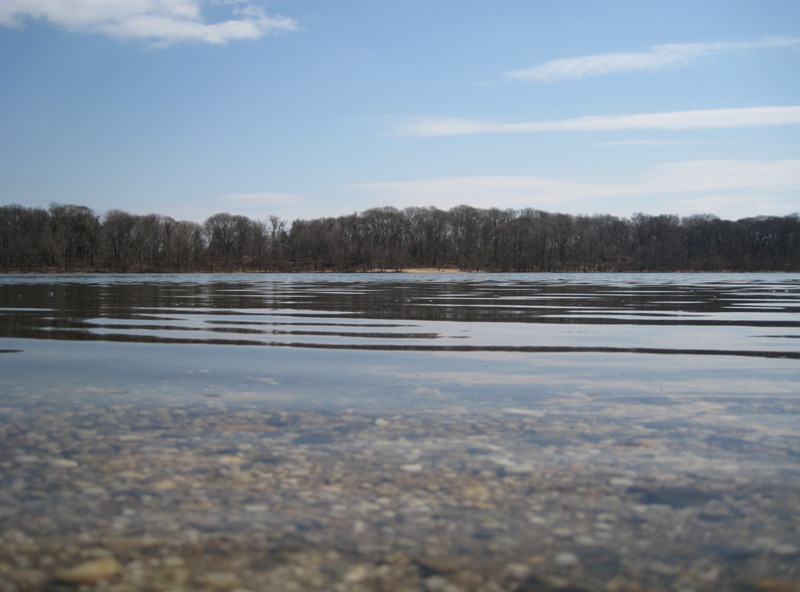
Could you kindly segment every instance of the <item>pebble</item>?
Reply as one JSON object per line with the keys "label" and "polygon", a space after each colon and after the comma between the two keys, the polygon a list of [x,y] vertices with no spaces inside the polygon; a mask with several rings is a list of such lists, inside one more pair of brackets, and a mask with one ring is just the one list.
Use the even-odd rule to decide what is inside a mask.
{"label": "pebble", "polygon": [[535,472],[536,468],[532,464],[525,462],[519,462],[504,460],[500,462],[500,463],[506,474],[513,475],[523,475]]}
{"label": "pebble", "polygon": [[185,562],[183,558],[178,556],[168,556],[163,559],[163,565],[170,567],[179,567],[183,566]]}
{"label": "pebble", "polygon": [[424,582],[426,592],[461,592],[462,590],[460,587],[450,582],[445,578],[441,576],[431,576],[426,578]]}
{"label": "pebble", "polygon": [[171,479],[163,479],[156,482],[151,485],[152,489],[156,491],[164,491],[174,489],[177,487],[177,483]]}
{"label": "pebble", "polygon": [[553,561],[557,566],[566,567],[572,567],[578,565],[579,561],[577,556],[570,552],[561,552],[556,554]]}
{"label": "pebble", "polygon": [[345,574],[343,578],[344,582],[349,583],[354,583],[359,582],[365,579],[369,573],[365,565],[356,565],[348,570]]}
{"label": "pebble", "polygon": [[212,572],[205,574],[201,581],[206,585],[215,590],[224,590],[233,588],[239,584],[239,579],[237,575],[231,572]]}
{"label": "pebble", "polygon": [[109,579],[116,575],[120,572],[121,567],[117,560],[112,557],[106,557],[86,562],[61,572],[57,574],[55,580],[70,584],[92,584]]}
{"label": "pebble", "polygon": [[800,548],[794,545],[789,544],[785,544],[779,543],[780,544],[773,545],[770,550],[774,553],[781,555],[788,556],[792,556],[800,554]]}
{"label": "pebble", "polygon": [[661,575],[674,575],[678,573],[679,569],[677,566],[664,563],[660,561],[652,561],[647,565],[647,569],[652,572]]}
{"label": "pebble", "polygon": [[518,563],[512,563],[507,565],[504,569],[505,572],[508,577],[513,580],[522,581],[527,579],[531,576],[532,570],[530,566]]}
{"label": "pebble", "polygon": [[614,487],[618,487],[623,488],[630,487],[634,485],[634,481],[627,478],[616,477],[609,479],[609,484]]}
{"label": "pebble", "polygon": [[401,466],[401,470],[410,473],[418,473],[423,470],[423,466],[418,463],[412,463],[406,464]]}
{"label": "pebble", "polygon": [[54,459],[50,461],[50,464],[55,467],[62,468],[74,468],[79,466],[78,462],[72,459],[66,459],[60,458],[58,459]]}

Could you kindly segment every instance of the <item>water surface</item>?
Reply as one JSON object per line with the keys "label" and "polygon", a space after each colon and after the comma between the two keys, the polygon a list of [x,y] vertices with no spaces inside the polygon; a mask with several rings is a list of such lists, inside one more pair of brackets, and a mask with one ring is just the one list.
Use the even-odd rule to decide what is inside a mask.
{"label": "water surface", "polygon": [[2,382],[10,389],[107,392],[177,397],[226,396],[257,401],[283,400],[317,405],[430,404],[455,397],[492,405],[504,397],[527,404],[546,396],[591,392],[608,396],[704,394],[725,397],[794,394],[800,376],[800,275],[786,274],[326,274],[246,275],[5,276],[0,279],[0,350],[16,352],[2,355]]}
{"label": "water surface", "polygon": [[210,589],[220,575],[247,589],[449,589],[644,590],[796,590],[800,537],[800,274],[323,275],[2,276],[0,282],[0,532],[0,556],[13,558],[0,572],[0,589],[39,589],[54,570],[102,552],[120,560],[123,587]]}
{"label": "water surface", "polygon": [[791,275],[743,275],[663,274],[653,275],[553,274],[470,275],[384,274],[362,275],[321,274],[309,275],[72,276],[7,276],[0,281],[0,336],[54,339],[271,345],[361,349],[557,351],[619,350],[785,357],[800,358],[796,340],[800,307],[800,279]]}

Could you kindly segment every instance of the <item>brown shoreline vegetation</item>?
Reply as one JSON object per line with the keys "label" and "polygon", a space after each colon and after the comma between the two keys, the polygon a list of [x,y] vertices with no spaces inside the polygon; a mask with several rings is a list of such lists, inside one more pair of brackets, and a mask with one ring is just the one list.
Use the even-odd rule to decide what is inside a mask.
{"label": "brown shoreline vegetation", "polygon": [[629,219],[606,215],[568,215],[529,209],[518,210],[482,209],[462,205],[446,211],[431,207],[392,208],[383,207],[339,217],[285,221],[274,215],[262,221],[225,213],[214,214],[201,224],[154,214],[136,215],[115,209],[99,215],[88,207],[53,203],[46,209],[9,205],[0,207],[0,273],[75,273],[292,272],[347,272],[441,270],[500,272],[753,271],[800,271],[800,214],[753,217],[730,222],[711,215],[686,216],[633,214]]}

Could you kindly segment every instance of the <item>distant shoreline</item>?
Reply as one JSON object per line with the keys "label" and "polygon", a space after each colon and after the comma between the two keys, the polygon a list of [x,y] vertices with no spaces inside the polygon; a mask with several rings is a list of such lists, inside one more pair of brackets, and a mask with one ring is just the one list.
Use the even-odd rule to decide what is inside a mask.
{"label": "distant shoreline", "polygon": [[355,270],[318,270],[314,271],[290,270],[283,271],[267,270],[223,270],[201,271],[108,271],[104,270],[86,271],[58,271],[54,270],[40,271],[0,271],[0,277],[16,275],[25,276],[41,275],[64,276],[80,276],[85,275],[94,276],[111,275],[120,276],[199,275],[234,275],[241,274],[264,275],[307,275],[311,274],[328,275],[332,274],[353,275],[398,274],[412,274],[416,275],[433,274],[443,275],[474,274],[492,275],[501,274],[539,275],[548,274],[593,274],[614,275],[637,274],[796,274],[800,272],[792,270],[740,270],[728,269],[706,270],[681,269],[671,270],[623,270],[605,271],[547,270],[523,271],[514,270],[504,271],[472,269],[411,267],[394,270],[385,269]]}
{"label": "distant shoreline", "polygon": [[410,268],[406,268],[399,271],[402,273],[423,274],[428,273],[444,274],[449,273],[457,274],[458,273],[471,273],[467,271],[454,268],[435,268],[415,267]]}
{"label": "distant shoreline", "polygon": [[100,271],[115,273],[252,271],[295,272],[396,272],[417,273],[486,272],[633,272],[800,271],[800,215],[766,216],[730,221],[704,215],[686,217],[637,214],[628,219],[607,215],[577,216],[529,209],[504,211],[458,206],[446,211],[434,208],[375,208],[343,217],[285,221],[273,216],[266,221],[223,213],[213,215],[202,224],[153,214],[133,215],[117,209],[101,215],[87,207],[53,203],[48,210],[0,205],[0,271]]}

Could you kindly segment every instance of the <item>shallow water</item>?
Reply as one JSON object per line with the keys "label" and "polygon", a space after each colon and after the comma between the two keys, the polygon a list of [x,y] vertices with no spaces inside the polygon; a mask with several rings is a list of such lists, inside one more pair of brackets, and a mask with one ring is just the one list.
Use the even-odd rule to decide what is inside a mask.
{"label": "shallow water", "polygon": [[663,275],[545,274],[446,275],[387,274],[359,275],[324,274],[320,275],[60,276],[8,276],[0,280],[0,336],[74,340],[298,346],[323,348],[485,351],[634,351],[658,353],[703,353],[799,359],[800,277],[780,274],[738,275],[667,274]]}
{"label": "shallow water", "polygon": [[616,275],[326,274],[290,275],[0,276],[0,589],[56,589],[59,570],[94,557],[116,557],[120,589],[481,590],[798,590],[800,581],[800,320],[800,274],[632,274]]}
{"label": "shallow water", "polygon": [[53,388],[63,393],[114,393],[146,398],[219,397],[227,400],[334,407],[387,405],[409,407],[468,399],[473,405],[494,405],[501,401],[538,405],[543,398],[587,393],[609,399],[698,395],[728,399],[765,395],[794,398],[800,378],[800,276],[783,274],[567,274],[497,274],[249,275],[7,276],[0,278],[0,350],[15,352],[1,355],[0,387],[41,393]]}

